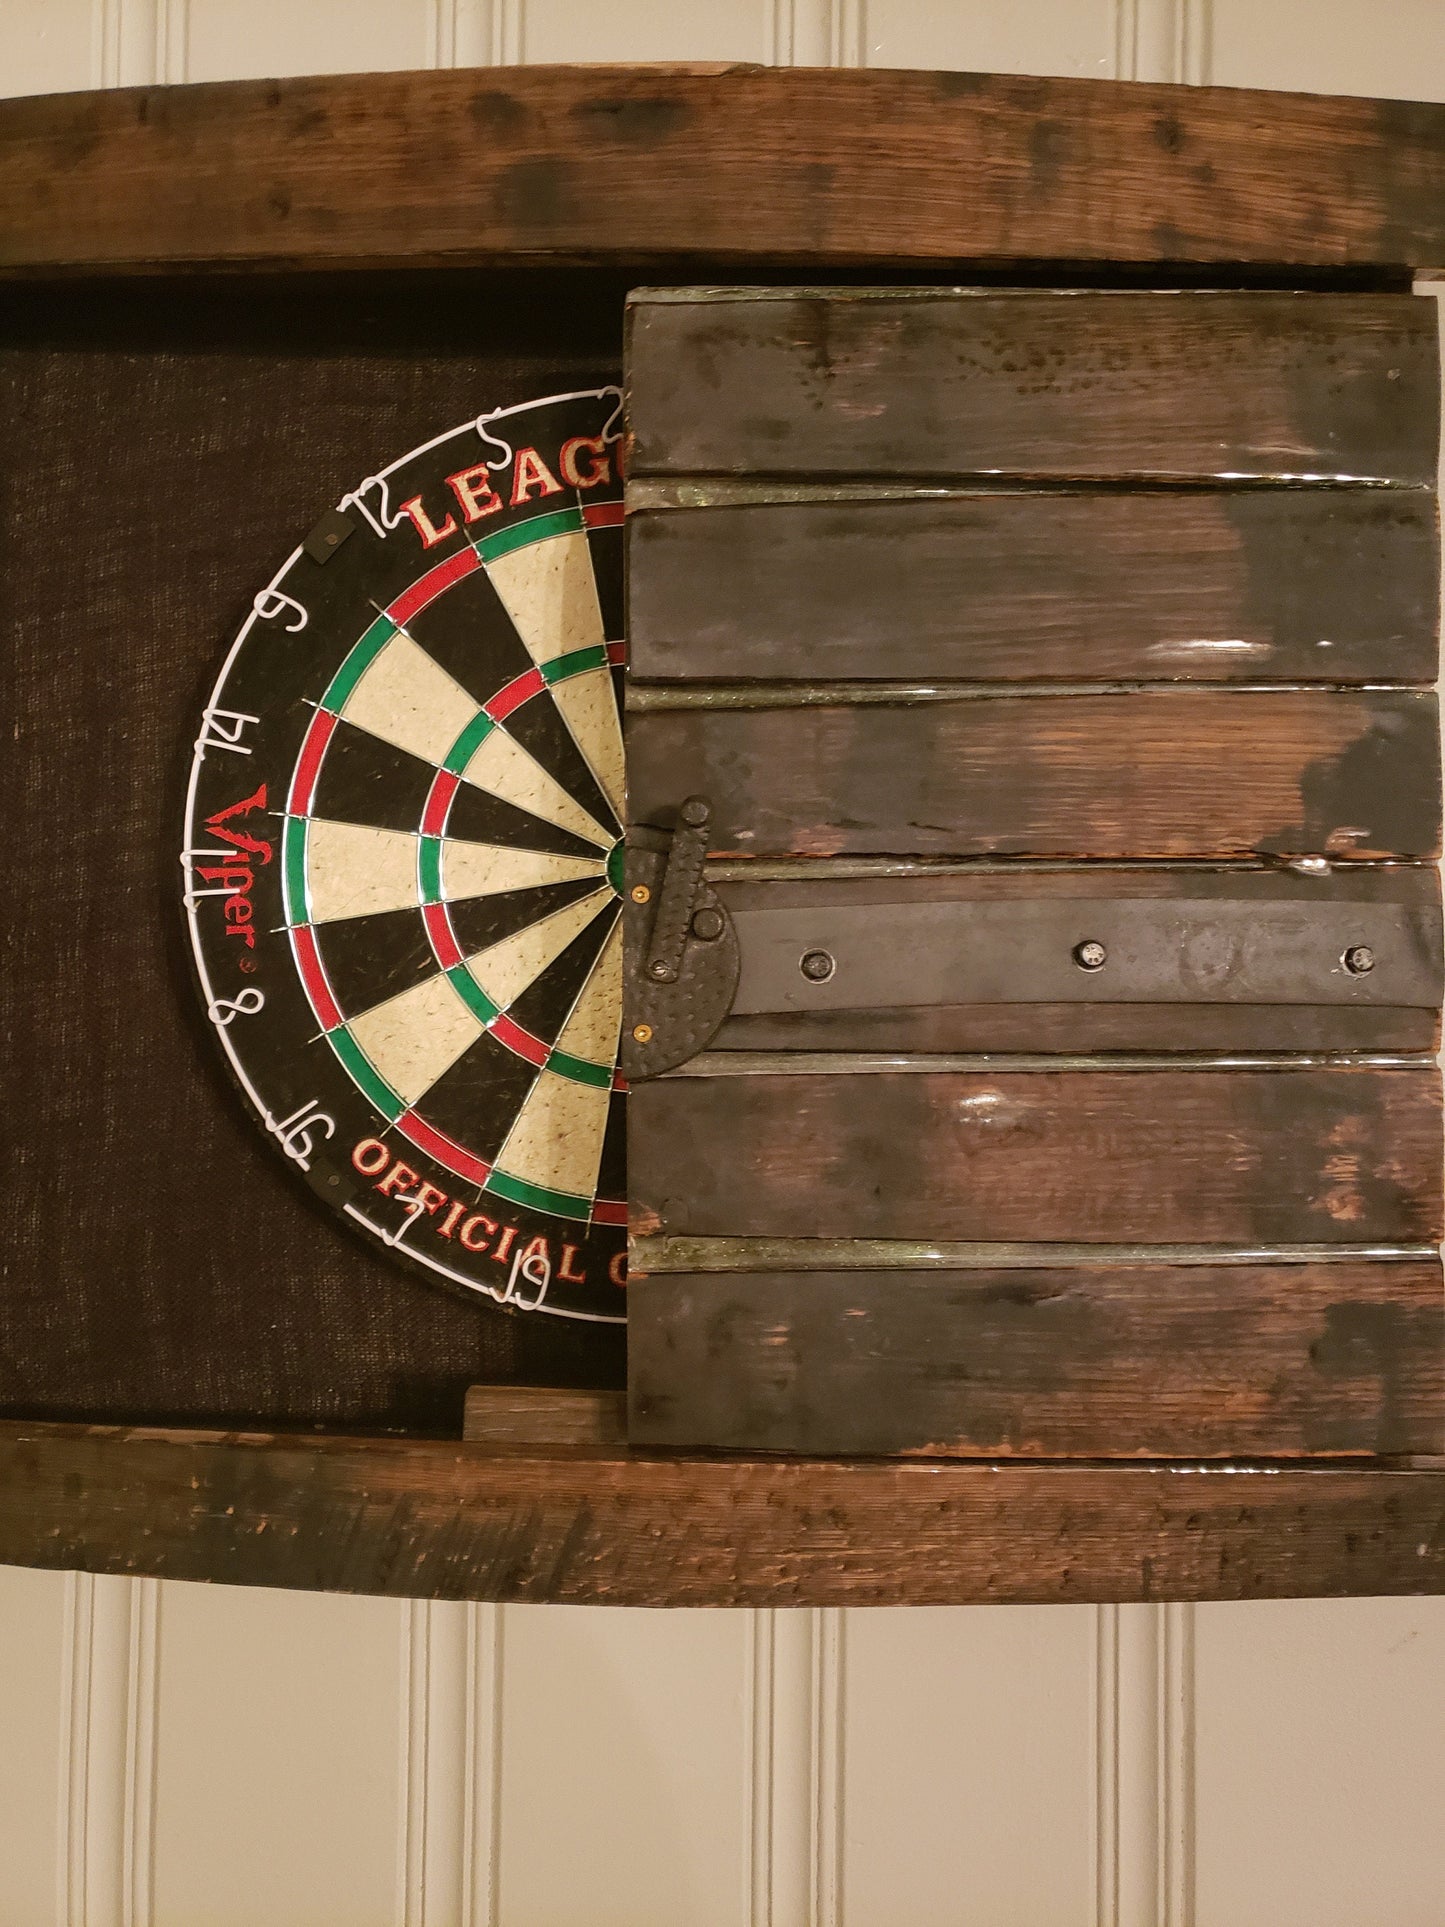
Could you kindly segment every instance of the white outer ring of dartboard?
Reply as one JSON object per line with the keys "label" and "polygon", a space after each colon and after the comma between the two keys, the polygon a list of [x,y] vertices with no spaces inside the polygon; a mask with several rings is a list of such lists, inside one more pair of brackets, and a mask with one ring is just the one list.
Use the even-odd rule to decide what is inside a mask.
{"label": "white outer ring of dartboard", "polygon": [[[278,1123],[248,1075],[230,1039],[228,1027],[216,1014],[219,1003],[208,973],[200,939],[196,901],[188,889],[184,905],[195,964],[208,1018],[236,1077],[269,1133],[279,1137]],[[553,395],[492,412],[462,424],[404,453],[367,480],[383,480],[407,463],[467,432],[481,433],[481,421],[491,423],[538,408],[573,401],[617,397],[620,407],[621,391],[613,383],[600,388]],[[349,1202],[342,1209],[377,1239],[476,1295],[501,1303],[508,1300],[510,1285],[490,1286],[459,1272],[403,1241],[417,1214],[413,1214],[395,1235],[382,1231]],[[303,553],[299,544],[258,594],[221,667],[202,715],[214,711],[231,670],[259,615],[255,603],[268,594],[279,592],[278,585]],[[204,726],[194,748],[185,806],[185,845],[179,861],[188,869],[193,857],[196,793],[205,754]],[[613,1325],[625,1323],[625,1315],[614,1316],[560,1308],[545,1301],[529,1309],[572,1320]],[[335,506],[340,513],[355,491],[347,491]]]}

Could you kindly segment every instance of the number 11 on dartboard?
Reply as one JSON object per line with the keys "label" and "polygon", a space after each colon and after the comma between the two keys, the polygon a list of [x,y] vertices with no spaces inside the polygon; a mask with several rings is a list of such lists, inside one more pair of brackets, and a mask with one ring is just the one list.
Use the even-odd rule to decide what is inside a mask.
{"label": "number 11 on dartboard", "polygon": [[544,399],[469,420],[365,479],[322,519],[261,591],[223,666],[196,735],[183,839],[184,909],[203,1000],[218,1047],[273,1141],[321,1199],[403,1261],[500,1304],[591,1320],[620,1321],[625,1258],[624,1088],[618,1073],[623,857],[621,397],[613,388]]}

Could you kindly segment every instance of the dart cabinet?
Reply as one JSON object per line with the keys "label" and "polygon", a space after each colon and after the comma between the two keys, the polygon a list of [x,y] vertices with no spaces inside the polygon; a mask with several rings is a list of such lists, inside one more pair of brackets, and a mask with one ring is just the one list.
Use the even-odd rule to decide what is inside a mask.
{"label": "dart cabinet", "polygon": [[[951,73],[542,68],[309,79],[19,100],[0,104],[0,321],[11,863],[1,996],[9,1068],[0,1330],[0,1561],[425,1596],[652,1604],[906,1603],[1422,1592],[1445,1587],[1445,1327],[1440,1269],[1438,331],[1413,277],[1445,262],[1445,107]],[[474,970],[446,838],[502,842],[503,788],[452,824],[457,788],[527,739],[513,712],[547,690],[605,686],[626,543],[626,873],[599,795],[555,837],[546,889],[605,895],[620,938],[631,1280],[597,1317],[579,1232],[606,1232],[620,1186],[519,1162],[516,1119],[553,1075],[600,1130],[617,1097],[595,1041]],[[436,1081],[367,1011],[446,974],[484,1037],[529,1065],[463,1200],[405,1159],[447,1137]],[[376,736],[378,677],[455,668],[443,615],[463,575],[527,645],[443,742],[436,706]],[[503,558],[544,538],[593,555],[600,617],[536,648]],[[491,1197],[558,1220],[544,1270],[494,1281],[420,1241],[471,1226],[479,1266]],[[297,1062],[325,1062],[378,1112],[376,1148],[318,1102],[275,1098]],[[512,429],[543,398],[602,397],[625,385],[628,412],[532,439],[555,504]],[[287,797],[268,875],[259,818],[203,782],[244,760]],[[293,958],[294,1028],[263,1033],[239,959]],[[365,866],[337,857],[336,820],[423,847],[400,897],[388,841]],[[358,875],[379,918],[418,917],[430,956],[375,932],[341,942]],[[470,452],[403,493],[374,485],[457,434]],[[319,616],[332,584],[365,619],[333,660]],[[239,970],[222,984],[194,925],[211,865],[215,945]],[[564,466],[563,442],[614,458],[629,456],[624,533],[618,467]],[[415,548],[408,572],[368,574],[397,532]],[[265,690],[286,684],[292,738],[271,730]]]}

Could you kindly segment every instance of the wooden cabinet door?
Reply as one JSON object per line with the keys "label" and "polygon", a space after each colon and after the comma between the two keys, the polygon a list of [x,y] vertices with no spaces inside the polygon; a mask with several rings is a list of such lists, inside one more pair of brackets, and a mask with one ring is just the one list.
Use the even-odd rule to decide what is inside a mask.
{"label": "wooden cabinet door", "polygon": [[[966,291],[931,288],[642,290],[629,304],[629,799],[633,860],[627,1020],[637,1074],[629,1101],[631,1437],[642,1444],[833,1453],[1205,1456],[1431,1452],[1442,1448],[1440,1000],[1437,460],[1440,374],[1433,303],[1403,295]],[[666,918],[675,925],[670,987],[646,984]]]}

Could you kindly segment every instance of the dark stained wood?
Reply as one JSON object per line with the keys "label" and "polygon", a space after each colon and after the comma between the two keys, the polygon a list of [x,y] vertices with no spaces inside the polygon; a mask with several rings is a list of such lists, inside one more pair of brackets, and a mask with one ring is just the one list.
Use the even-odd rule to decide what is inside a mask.
{"label": "dark stained wood", "polygon": [[482,261],[523,254],[587,260],[710,254],[738,261],[871,264],[1038,260],[1420,266],[1445,261],[1445,107],[1397,102],[1012,76],[804,69],[529,68],[297,78],[9,100],[0,114],[0,263],[13,268]]}
{"label": "dark stained wood", "polygon": [[462,1437],[468,1442],[493,1445],[563,1446],[615,1444],[626,1439],[625,1395],[620,1392],[579,1390],[513,1385],[471,1385],[466,1394]]}
{"label": "dark stained wood", "polygon": [[633,1278],[629,1306],[630,1436],[634,1444],[674,1449],[702,1446],[741,1452],[1057,1457],[1218,1457],[1437,1452],[1445,1448],[1445,1300],[1439,1262],[1267,1266],[1091,1266],[1035,1269],[696,1274]]}
{"label": "dark stained wood", "polygon": [[1439,349],[1436,305],[1425,297],[1222,293],[856,291],[637,293],[629,299],[626,357],[634,474],[921,477],[1366,480],[1434,487],[1439,447]]}
{"label": "dark stained wood", "polygon": [[1436,1241],[1441,1234],[1440,1080],[1430,1069],[1113,1070],[985,1070],[804,1069],[786,1074],[705,1074],[689,1072],[639,1084],[628,1101],[632,1232],[727,1236],[1221,1243]]}
{"label": "dark stained wood", "polygon": [[783,708],[703,707],[631,714],[626,730],[632,820],[667,827],[680,801],[699,791],[712,799],[714,851],[741,856],[872,854],[1211,858],[1265,853],[1434,857],[1440,834],[1440,751],[1435,699],[1414,692],[1152,690],[1125,694],[1008,695],[929,703],[823,704]]}
{"label": "dark stained wood", "polygon": [[1305,489],[1115,494],[1006,492],[930,498],[747,503],[634,513],[628,523],[630,668],[637,679],[981,679],[1433,682],[1437,671],[1439,579],[1437,506],[1426,493]]}
{"label": "dark stained wood", "polygon": [[445,1442],[193,1433],[7,1423],[0,1427],[0,1562],[246,1584],[429,1597],[652,1606],[930,1604],[1408,1594],[1445,1592],[1445,1466],[1090,1466],[647,1457],[618,1448],[496,1452]]}
{"label": "dark stained wood", "polygon": [[728,1018],[709,1047],[718,1051],[949,1052],[1172,1052],[1341,1051],[1434,1053],[1440,1047],[1440,1013],[1401,1007],[1351,1008],[1339,1006],[1221,1005],[960,1004],[936,1006],[757,1014]]}
{"label": "dark stained wood", "polygon": [[[1374,1005],[1032,1003],[796,1011],[730,1017],[712,1044],[718,1050],[965,1052],[1336,1051],[1434,1052],[1440,1046],[1439,994],[1427,1008]],[[1337,866],[1320,875],[1287,870],[1136,868],[947,867],[907,876],[838,879],[821,864],[813,877],[751,881],[734,864],[713,886],[729,910],[878,906],[881,927],[888,927],[889,906],[940,901],[992,903],[1064,898],[1221,898],[1247,902],[1410,906],[1430,919],[1429,954],[1438,961],[1439,876],[1434,866]]]}

